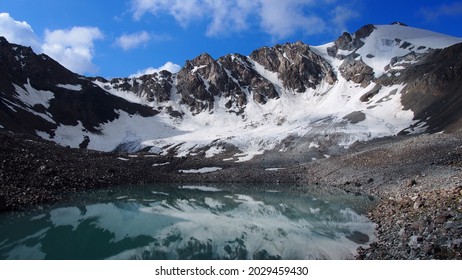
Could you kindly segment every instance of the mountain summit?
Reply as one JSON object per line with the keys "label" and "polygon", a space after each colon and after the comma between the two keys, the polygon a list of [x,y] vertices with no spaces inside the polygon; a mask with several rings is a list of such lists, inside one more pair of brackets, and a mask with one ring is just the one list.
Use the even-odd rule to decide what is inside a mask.
{"label": "mountain summit", "polygon": [[0,129],[35,134],[65,146],[87,148],[104,151],[121,150],[131,152],[142,150],[154,153],[184,155],[203,152],[208,158],[231,148],[237,152],[228,160],[243,161],[266,151],[289,152],[305,157],[309,154],[315,157],[334,154],[340,149],[347,148],[355,142],[402,134],[458,130],[462,125],[461,97],[462,51],[461,39],[398,24],[385,25],[366,25],[354,33],[343,33],[336,41],[320,46],[311,46],[298,42],[260,48],[249,55],[231,54],[215,59],[205,53],[185,63],[184,67],[176,74],[165,71],[135,78],[106,79],[85,77],[72,73],[47,56],[34,54],[30,48],[8,43],[4,38],[0,38]]}

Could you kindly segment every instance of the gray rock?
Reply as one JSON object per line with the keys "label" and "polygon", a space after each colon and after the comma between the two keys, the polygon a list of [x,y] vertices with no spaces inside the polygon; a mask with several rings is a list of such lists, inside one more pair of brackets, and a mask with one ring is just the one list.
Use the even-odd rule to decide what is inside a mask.
{"label": "gray rock", "polygon": [[413,209],[416,210],[420,208],[420,207],[424,205],[424,202],[422,198],[417,198],[414,203],[413,205]]}
{"label": "gray rock", "polygon": [[353,58],[348,58],[340,65],[339,70],[343,77],[348,81],[352,81],[356,83],[361,84],[362,87],[367,87],[374,78],[374,73],[373,69],[362,61],[362,59],[357,60]]}
{"label": "gray rock", "polygon": [[423,237],[419,235],[414,235],[409,238],[408,246],[414,249],[420,248],[423,240]]}
{"label": "gray rock", "polygon": [[368,243],[370,239],[368,235],[365,234],[358,231],[354,231],[353,233],[349,233],[351,234],[344,236],[348,239],[358,244],[364,244]]}
{"label": "gray rock", "polygon": [[435,223],[440,224],[444,223],[445,222],[454,215],[450,214],[451,213],[443,213],[436,216],[435,221]]}
{"label": "gray rock", "polygon": [[458,238],[460,239],[456,239],[452,241],[452,246],[455,248],[460,248],[458,249],[462,248],[462,238]]}
{"label": "gray rock", "polygon": [[345,119],[349,121],[349,122],[354,124],[365,120],[366,119],[366,115],[362,112],[358,111],[355,111],[343,117],[343,119]]}
{"label": "gray rock", "polygon": [[378,94],[382,86],[377,84],[373,89],[367,92],[360,97],[360,101],[363,102],[367,102],[377,94]]}

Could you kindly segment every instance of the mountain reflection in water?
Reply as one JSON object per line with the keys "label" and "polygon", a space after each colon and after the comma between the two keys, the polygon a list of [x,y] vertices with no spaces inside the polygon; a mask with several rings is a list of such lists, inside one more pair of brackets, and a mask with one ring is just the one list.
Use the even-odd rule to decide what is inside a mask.
{"label": "mountain reflection in water", "polygon": [[245,192],[250,187],[241,187],[237,192],[216,185],[212,187],[206,186],[149,186],[101,190],[79,197],[74,203],[38,209],[27,213],[8,213],[0,215],[0,259],[348,259],[353,257],[358,246],[365,246],[375,240],[374,231],[375,225],[357,210],[359,205],[371,203],[371,197],[343,193],[311,196],[286,192],[279,186],[265,186],[261,191]]}

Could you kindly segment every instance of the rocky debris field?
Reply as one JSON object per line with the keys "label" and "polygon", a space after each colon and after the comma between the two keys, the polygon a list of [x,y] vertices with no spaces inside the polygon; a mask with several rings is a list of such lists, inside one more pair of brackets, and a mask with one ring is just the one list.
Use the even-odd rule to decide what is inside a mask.
{"label": "rocky debris field", "polygon": [[[26,209],[32,205],[57,202],[72,198],[82,190],[124,185],[134,185],[165,182],[226,183],[292,183],[296,192],[311,191],[314,186],[370,195],[376,198],[377,203],[368,210],[368,215],[377,225],[377,241],[366,247],[359,247],[357,259],[462,259],[462,138],[460,134],[439,134],[386,138],[366,143],[359,143],[343,153],[319,160],[291,161],[290,153],[269,152],[259,156],[248,162],[227,161],[237,152],[232,150],[208,159],[202,154],[187,157],[157,156],[141,153],[135,154],[107,153],[62,147],[39,138],[0,131],[0,211],[6,211]],[[187,171],[204,167],[220,167],[218,171],[207,173],[191,173]]]}
{"label": "rocky debris field", "polygon": [[379,241],[372,243],[368,249],[358,248],[358,259],[462,259],[462,186],[457,187],[444,188],[421,192],[410,195],[401,195],[385,199],[368,214],[372,219],[378,223],[377,234]]}
{"label": "rocky debris field", "polygon": [[154,182],[160,178],[167,180],[169,176],[167,168],[159,168],[154,172],[149,172],[148,169],[153,169],[152,165],[156,162],[155,158],[138,159],[111,153],[105,153],[81,149],[73,149],[62,147],[50,142],[24,135],[0,133],[0,210],[16,210],[26,208],[31,205],[60,201],[71,197],[78,192],[85,189],[97,188],[130,183],[141,184],[147,180]]}

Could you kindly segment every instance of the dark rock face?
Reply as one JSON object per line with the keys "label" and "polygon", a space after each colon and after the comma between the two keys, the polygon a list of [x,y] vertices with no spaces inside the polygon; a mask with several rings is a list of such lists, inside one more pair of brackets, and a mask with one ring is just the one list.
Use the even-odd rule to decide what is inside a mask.
{"label": "dark rock face", "polygon": [[[45,55],[37,55],[29,48],[9,43],[5,38],[0,38],[0,56],[2,60],[0,67],[0,97],[4,100],[0,104],[0,122],[4,128],[11,131],[35,134],[36,130],[44,131],[53,136],[53,130],[60,125],[76,125],[80,122],[87,131],[98,133],[98,128],[100,124],[114,120],[118,117],[117,111],[124,111],[130,114],[138,114],[144,116],[154,116],[157,112],[150,107],[134,104],[109,94],[86,78],[71,72],[52,59]],[[16,88],[20,88],[26,92],[29,87],[37,91],[37,96],[46,92],[51,96],[46,108],[43,104],[26,104],[20,98]],[[78,87],[78,91],[67,88],[67,84]]]}
{"label": "dark rock face", "polygon": [[229,99],[225,105],[229,109],[236,108],[236,113],[241,113],[248,101],[246,91],[253,94],[254,96],[259,95],[254,92],[258,92],[256,84],[259,81],[257,72],[252,68],[251,62],[244,56],[237,54],[223,56],[218,59],[218,63],[225,69],[228,76],[233,83],[229,88],[233,88],[228,92],[224,92],[224,97]]}
{"label": "dark rock face", "polygon": [[269,81],[260,75],[259,75],[257,71],[253,69],[253,62],[246,57],[238,54],[234,54],[222,57],[217,61],[227,70],[225,71],[231,75],[233,81],[236,81],[238,86],[237,91],[234,95],[231,100],[237,100],[234,102],[240,109],[247,103],[246,92],[247,91],[257,103],[264,104],[270,99],[274,99],[279,97],[279,94],[274,85]]}
{"label": "dark rock face", "polygon": [[[9,126],[21,126],[20,131],[27,132],[31,129],[50,130],[60,124],[69,125],[76,125],[77,121],[81,121],[86,130],[96,131],[100,123],[114,120],[118,115],[113,110],[124,110],[133,114],[138,113],[145,115],[153,115],[152,109],[129,103],[107,94],[87,79],[68,70],[46,55],[36,55],[30,48],[8,43],[3,37],[0,41],[0,56],[2,60],[0,67],[0,89],[1,95],[7,103],[2,102],[0,106],[6,110],[0,115],[9,121],[2,122]],[[27,91],[26,85],[40,91],[48,91],[54,93],[54,97],[49,101],[49,108],[45,108],[42,104],[37,104],[32,107],[22,103],[18,96],[15,85]],[[30,111],[34,111],[51,115],[55,123],[43,118],[38,117]],[[60,85],[78,85],[81,89],[78,94],[74,91],[58,86]],[[11,111],[7,104],[18,112],[14,116],[5,112]],[[111,106],[101,106],[102,103]]]}
{"label": "dark rock face", "polygon": [[181,97],[181,101],[189,106],[192,112],[196,114],[206,110],[213,111],[215,98],[220,96],[222,92],[220,89],[228,90],[233,86],[227,87],[229,79],[223,68],[208,54],[202,54],[191,61],[187,61],[185,66],[180,71],[177,76],[177,92]]}
{"label": "dark rock face", "polygon": [[376,28],[375,27],[373,24],[367,24],[359,29],[359,30],[355,32],[356,38],[355,37],[355,42],[360,40],[361,39],[367,38]]}
{"label": "dark rock face", "polygon": [[354,82],[360,84],[365,88],[374,78],[374,73],[373,69],[363,62],[362,59],[358,60],[351,58],[347,58],[342,64],[339,69],[343,77],[348,81],[352,80]]}
{"label": "dark rock face", "polygon": [[[173,85],[173,74],[165,70],[156,73],[142,76],[138,78],[115,78],[109,81],[99,77],[93,79],[105,83],[110,83],[114,89],[122,91],[130,92],[137,96],[142,98],[149,102],[164,102],[170,100],[170,96]],[[110,88],[105,88],[108,90]]]}
{"label": "dark rock face", "polygon": [[293,90],[297,92],[304,92],[309,88],[313,89],[324,80],[330,84],[334,84],[337,80],[331,66],[325,60],[315,53],[310,50],[309,46],[300,42],[292,44],[277,45],[272,48],[262,48],[255,51],[250,55],[252,59],[262,65],[270,71],[279,73],[279,77],[282,81],[286,89]]}
{"label": "dark rock face", "polygon": [[29,79],[31,85],[35,88],[40,89],[54,89],[57,84],[79,84],[79,75],[71,72],[46,55],[36,55],[31,48],[9,43],[4,37],[0,37],[0,55],[1,59],[0,70],[0,89],[7,92],[13,90],[12,82],[18,85],[27,84]]}
{"label": "dark rock face", "polygon": [[352,35],[351,37],[350,33],[344,32],[334,43],[337,48],[337,49],[346,50],[350,50],[350,51],[354,49]]}
{"label": "dark rock face", "polygon": [[402,99],[402,103],[406,109],[411,109],[415,114],[415,119],[424,120],[427,122],[428,130],[434,132],[443,130],[452,131],[459,129],[462,127],[462,95],[462,57],[462,43],[460,43],[441,50],[437,50],[432,52],[424,58],[419,63],[408,68],[395,82],[402,82],[407,84]]}

